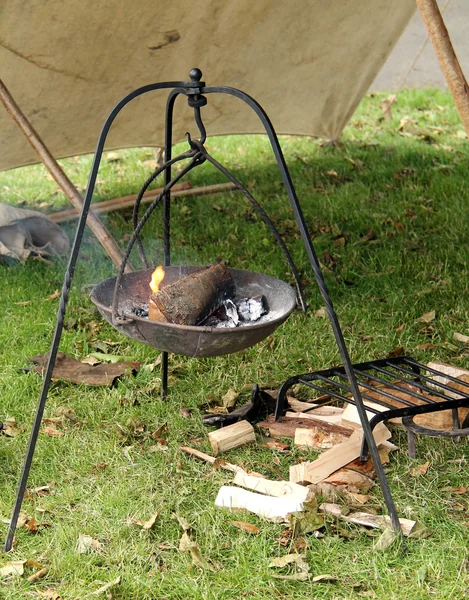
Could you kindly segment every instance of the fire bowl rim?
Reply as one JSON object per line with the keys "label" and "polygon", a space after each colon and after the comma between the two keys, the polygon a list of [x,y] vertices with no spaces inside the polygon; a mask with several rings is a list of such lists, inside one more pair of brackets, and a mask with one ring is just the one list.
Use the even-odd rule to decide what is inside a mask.
{"label": "fire bowl rim", "polygon": [[[188,331],[218,335],[239,335],[240,331],[246,330],[253,331],[264,328],[268,325],[282,324],[295,309],[298,307],[296,290],[289,284],[283,280],[267,274],[247,270],[228,267],[229,271],[236,275],[236,273],[248,273],[254,275],[260,275],[265,279],[270,279],[278,285],[283,286],[286,292],[290,293],[291,306],[287,309],[278,317],[266,320],[260,323],[241,325],[231,328],[220,328],[201,325],[184,325],[173,323],[153,321],[146,317],[139,317],[136,315],[123,313],[118,315],[130,321],[135,321],[166,329],[168,328],[183,331]],[[98,288],[113,281],[116,282],[117,277],[112,277],[102,281],[94,286],[90,293],[90,299],[96,306],[106,312],[112,311],[112,307],[104,304],[96,299],[95,295]],[[164,268],[192,268],[196,269],[203,268],[208,265],[171,265]],[[132,275],[136,276],[147,272],[151,274],[155,268],[138,270],[123,276],[124,278]]]}

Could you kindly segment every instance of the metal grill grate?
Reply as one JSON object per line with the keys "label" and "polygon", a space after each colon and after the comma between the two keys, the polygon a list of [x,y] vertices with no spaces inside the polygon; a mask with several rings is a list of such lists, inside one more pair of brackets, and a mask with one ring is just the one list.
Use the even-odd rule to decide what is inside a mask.
{"label": "metal grill grate", "polygon": [[[378,422],[402,416],[404,424],[420,434],[456,437],[469,434],[469,429],[464,428],[465,423],[459,423],[457,408],[462,407],[469,407],[469,383],[422,364],[411,358],[405,356],[354,364],[352,367],[367,411],[375,415],[369,420],[372,429]],[[279,392],[276,409],[275,418],[279,418],[284,414],[287,404],[287,393],[293,386],[301,384],[313,391],[310,401],[321,403],[337,400],[356,405],[344,366],[340,366],[316,372],[298,375],[286,381]],[[453,429],[448,431],[414,425],[412,418],[416,415],[440,411],[453,409]]]}

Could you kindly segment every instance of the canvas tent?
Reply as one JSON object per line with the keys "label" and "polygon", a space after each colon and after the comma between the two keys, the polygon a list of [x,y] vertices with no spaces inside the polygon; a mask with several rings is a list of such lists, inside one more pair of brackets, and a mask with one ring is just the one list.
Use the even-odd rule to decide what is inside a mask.
{"label": "canvas tent", "polygon": [[[103,121],[112,106],[124,95],[136,87],[157,81],[187,79],[189,70],[195,66],[202,68],[207,85],[228,85],[241,88],[261,102],[280,133],[314,135],[334,139],[338,137],[406,26],[415,9],[415,0],[298,0],[292,3],[281,0],[237,0],[233,3],[222,0],[178,0],[154,2],[141,1],[41,0],[20,1],[6,0],[0,9],[0,77],[56,158],[93,151]],[[111,132],[108,148],[161,145],[163,116],[166,94],[156,93],[134,102],[116,122]],[[212,100],[203,113],[209,134],[254,133],[262,131],[254,115],[234,99]],[[6,112],[0,106],[0,170],[38,162],[37,157]],[[182,103],[176,124],[177,134],[181,139],[193,119]]]}

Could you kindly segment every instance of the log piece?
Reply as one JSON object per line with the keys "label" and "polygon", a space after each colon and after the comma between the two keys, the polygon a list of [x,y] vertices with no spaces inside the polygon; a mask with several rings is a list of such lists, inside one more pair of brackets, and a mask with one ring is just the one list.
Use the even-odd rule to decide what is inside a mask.
{"label": "log piece", "polygon": [[254,429],[252,425],[247,421],[244,420],[239,422],[209,433],[208,435],[214,454],[217,455],[230,449],[238,447],[256,441]]}
{"label": "log piece", "polygon": [[292,417],[282,417],[277,421],[274,420],[274,416],[270,415],[266,420],[258,423],[257,426],[273,438],[294,438],[297,427],[322,431],[328,434],[335,434],[342,435],[346,437],[352,434],[353,429],[347,426],[330,423],[322,420],[304,416],[291,418]]}
{"label": "log piece", "polygon": [[149,304],[149,319],[159,321],[184,325],[196,325],[217,308],[224,299],[234,295],[235,288],[233,279],[227,267],[222,264],[217,264],[205,268],[181,278],[172,284],[163,285],[156,294],[151,294]]}
{"label": "log piece", "polygon": [[301,497],[294,494],[291,494],[279,497],[273,497],[255,493],[244,489],[232,486],[221,486],[214,504],[219,507],[225,507],[231,509],[245,509],[266,519],[276,522],[288,522],[287,516],[291,513],[300,512],[304,510],[304,502]]}
{"label": "log piece", "polygon": [[234,484],[249,489],[258,493],[264,494],[275,497],[296,496],[299,500],[304,501],[309,500],[312,495],[312,491],[308,488],[292,482],[284,481],[273,481],[265,478],[261,478],[246,474],[245,472],[240,471],[236,473],[233,482]]}
{"label": "log piece", "polygon": [[304,428],[298,427],[295,431],[294,444],[299,447],[304,448],[316,448],[327,449],[332,447],[345,441],[349,437],[342,434],[331,432],[327,433],[317,428]]}
{"label": "log piece", "polygon": [[[363,430],[355,430],[349,439],[325,452],[313,462],[304,462],[290,467],[290,481],[297,482],[302,482],[319,483],[325,479],[334,472],[346,465],[360,455],[363,437]],[[377,445],[380,444],[391,437],[391,433],[382,423],[378,423],[373,432],[373,436]]]}

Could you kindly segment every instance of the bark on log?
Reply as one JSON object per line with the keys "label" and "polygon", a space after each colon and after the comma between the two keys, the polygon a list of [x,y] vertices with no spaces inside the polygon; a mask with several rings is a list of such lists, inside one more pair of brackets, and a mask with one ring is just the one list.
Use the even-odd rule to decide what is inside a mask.
{"label": "bark on log", "polygon": [[149,304],[149,319],[157,321],[186,325],[196,325],[217,308],[224,299],[234,295],[235,288],[233,279],[228,269],[223,264],[217,264],[188,275],[171,284],[164,286],[155,294],[151,294]]}

